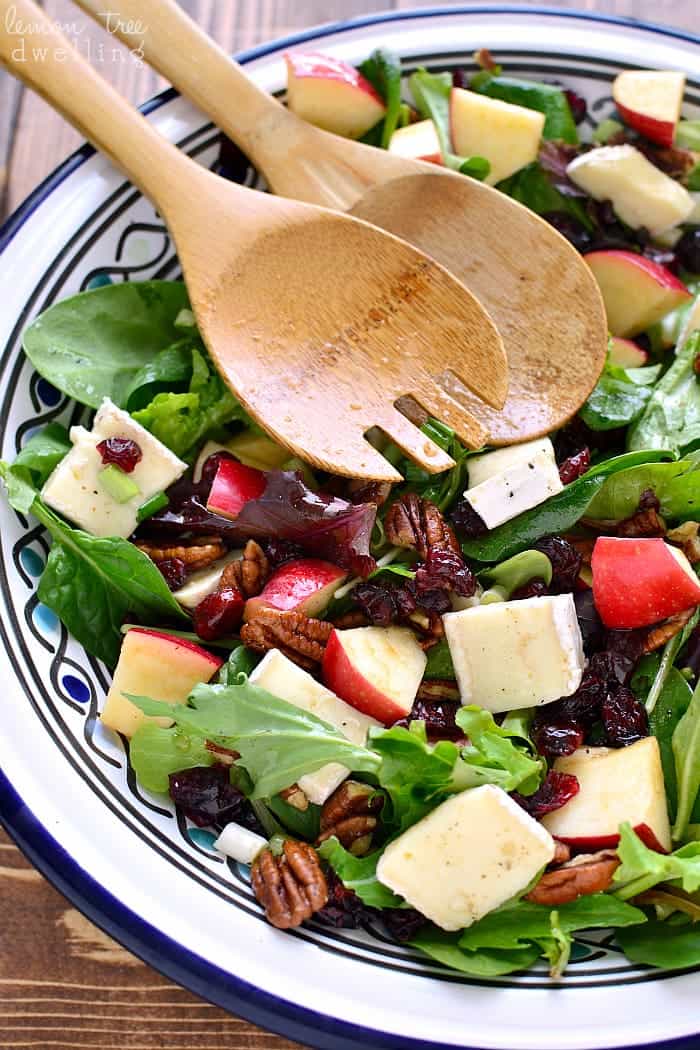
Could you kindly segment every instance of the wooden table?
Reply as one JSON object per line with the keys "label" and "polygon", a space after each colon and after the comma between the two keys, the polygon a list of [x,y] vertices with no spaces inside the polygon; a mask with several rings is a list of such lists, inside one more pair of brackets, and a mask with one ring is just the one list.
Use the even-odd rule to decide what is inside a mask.
{"label": "wooden table", "polygon": [[[0,1049],[24,1047],[105,1050],[151,1050],[291,1050],[296,1045],[269,1034],[202,1001],[159,976],[98,930],[44,880],[0,831]],[[0,71],[0,218],[14,209],[39,182],[79,143],[79,137],[36,96],[22,89]],[[192,0],[183,5],[231,52],[311,25],[376,10],[380,0]],[[550,4],[649,19],[698,32],[700,28],[699,0],[547,0]],[[162,81],[145,68],[122,62],[112,53],[96,66],[130,99],[140,102],[162,86]],[[44,6],[54,19],[79,26],[83,49],[108,38],[65,0],[46,0]],[[427,0],[387,0],[386,7],[403,8],[423,6]]]}

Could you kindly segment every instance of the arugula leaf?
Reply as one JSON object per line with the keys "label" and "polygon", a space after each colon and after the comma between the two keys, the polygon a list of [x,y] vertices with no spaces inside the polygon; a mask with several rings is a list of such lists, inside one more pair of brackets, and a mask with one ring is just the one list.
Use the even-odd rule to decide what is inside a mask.
{"label": "arugula leaf", "polygon": [[624,901],[644,892],[661,882],[678,882],[685,892],[692,893],[700,889],[700,842],[690,842],[670,854],[661,854],[646,847],[632,829],[628,822],[620,826],[620,842],[617,849],[621,864],[615,873],[613,880],[617,887],[616,896]]}
{"label": "arugula leaf", "polygon": [[475,706],[461,707],[456,716],[456,723],[469,739],[469,744],[461,752],[462,759],[467,765],[478,768],[482,776],[487,775],[490,769],[498,773],[497,778],[491,781],[509,792],[517,789],[524,795],[532,794],[538,788],[546,770],[546,761],[538,755],[534,757],[534,750],[531,743],[527,749],[513,742],[514,734],[508,729],[498,725],[490,712]]}
{"label": "arugula leaf", "polygon": [[241,756],[237,763],[245,768],[254,782],[253,799],[269,798],[307,774],[331,762],[337,762],[356,772],[377,773],[381,763],[379,757],[366,748],[353,744],[334,727],[300,708],[274,696],[241,676],[235,685],[197,685],[190,695],[189,705],[169,704],[143,697],[127,697],[146,714],[170,717],[184,733],[198,735],[238,751]]}
{"label": "arugula leaf", "polygon": [[565,196],[553,185],[548,174],[537,161],[533,161],[508,178],[497,183],[496,188],[536,213],[543,216],[553,212],[565,212],[570,214],[590,232],[593,226],[582,198]]}
{"label": "arugula leaf", "polygon": [[700,924],[685,922],[679,924],[652,920],[640,927],[620,931],[616,939],[625,954],[632,962],[669,969],[678,969],[700,965]]}
{"label": "arugula leaf", "polygon": [[23,341],[24,350],[37,371],[61,391],[83,404],[97,408],[106,395],[119,405],[125,403],[125,394],[137,373],[164,349],[179,340],[180,334],[173,324],[180,310],[190,306],[183,282],[153,280],[109,285],[64,299],[44,311],[24,332]]}
{"label": "arugula leaf", "polygon": [[376,874],[376,868],[383,851],[378,850],[364,857],[356,857],[342,846],[334,835],[319,846],[318,853],[330,865],[346,887],[353,890],[366,905],[376,908],[395,908],[403,905],[403,900],[378,881]]}
{"label": "arugula leaf", "polygon": [[595,466],[584,475],[541,504],[490,531],[484,536],[462,542],[462,550],[468,557],[481,562],[498,562],[522,551],[544,536],[568,531],[587,512],[595,497],[599,493],[609,476],[639,464],[668,458],[669,452],[645,450],[613,457]]}
{"label": "arugula leaf", "polygon": [[383,48],[376,48],[367,60],[360,64],[359,71],[372,85],[385,102],[386,111],[382,124],[381,138],[378,144],[386,149],[398,124],[401,106],[401,67],[399,58],[394,52]]}
{"label": "arugula leaf", "polygon": [[434,74],[421,67],[409,77],[409,86],[417,108],[425,119],[433,119],[441,149],[444,165],[478,179],[486,179],[490,171],[490,164],[485,158],[479,157],[466,158],[455,155],[452,151],[450,127],[449,105],[452,88],[452,77],[448,72]]}
{"label": "arugula leaf", "polygon": [[647,385],[641,385],[625,376],[617,375],[624,369],[615,369],[614,372],[606,370],[603,374],[589,397],[580,410],[579,414],[588,427],[595,431],[603,431],[626,426],[635,421],[641,414],[652,396],[652,392]]}
{"label": "arugula leaf", "polygon": [[[523,947],[529,943],[543,940],[551,936],[551,907],[524,900],[508,903],[486,915],[463,932],[459,942],[461,947],[471,950],[486,948],[510,949]],[[606,893],[596,893],[580,897],[574,901],[558,906],[558,926],[566,934],[579,930],[593,928],[622,927],[644,923],[646,919],[645,912]]]}
{"label": "arugula leaf", "polygon": [[472,83],[473,90],[496,99],[543,113],[546,118],[542,134],[545,139],[560,140],[572,145],[578,144],[579,137],[567,98],[562,90],[552,85],[498,75]]}
{"label": "arugula leaf", "polygon": [[141,786],[155,793],[167,793],[169,789],[169,775],[185,769],[212,765],[215,760],[214,754],[205,747],[205,738],[195,735],[188,735],[180,731],[177,727],[165,728],[151,722],[144,722],[136,731],[130,741],[129,754],[129,761]]}
{"label": "arugula leaf", "polygon": [[534,578],[543,579],[548,586],[552,581],[552,564],[546,555],[536,550],[528,550],[516,555],[497,565],[482,571],[479,575],[480,580],[489,586],[481,596],[481,604],[488,604],[492,602],[509,600],[513,592]]}
{"label": "arugula leaf", "polygon": [[700,684],[693,693],[687,709],[678,722],[672,737],[672,747],[675,765],[675,776],[678,796],[676,817],[672,832],[673,841],[683,841],[686,835],[688,825],[692,818],[693,810],[700,791]]}
{"label": "arugula leaf", "polygon": [[37,488],[41,488],[56,466],[72,448],[67,428],[53,421],[31,438],[20,451],[12,464],[12,472]]}
{"label": "arugula leaf", "polygon": [[424,678],[429,679],[455,679],[455,674],[450,652],[447,642],[443,639],[429,650],[427,656],[428,658],[424,674]]}
{"label": "arugula leaf", "polygon": [[550,936],[544,940],[539,942],[543,953],[550,963],[550,977],[556,980],[562,977],[570,960],[573,939],[570,933],[566,932],[561,925],[558,911],[551,911],[550,916]]}
{"label": "arugula leaf", "polygon": [[630,450],[646,448],[658,448],[669,449],[677,454],[694,447],[700,442],[700,385],[693,367],[695,357],[700,351],[700,331],[696,331],[688,338],[683,346],[677,350],[675,361],[654,387],[651,398],[642,416],[631,428],[627,436],[627,445]]}
{"label": "arugula leaf", "polygon": [[527,969],[536,961],[540,953],[539,947],[533,945],[518,949],[505,950],[499,949],[484,949],[477,951],[467,951],[460,948],[459,943],[460,932],[449,934],[431,925],[418,932],[408,943],[449,968],[477,977],[489,978]]}

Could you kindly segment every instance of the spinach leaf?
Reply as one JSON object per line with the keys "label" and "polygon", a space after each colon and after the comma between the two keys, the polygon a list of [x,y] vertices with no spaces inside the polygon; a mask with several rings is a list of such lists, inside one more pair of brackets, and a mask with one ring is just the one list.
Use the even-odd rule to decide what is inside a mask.
{"label": "spinach leaf", "polygon": [[177,728],[164,728],[154,723],[145,722],[136,731],[130,741],[129,754],[129,761],[141,786],[155,793],[167,793],[169,789],[169,775],[185,769],[212,765],[216,758],[206,747],[204,737],[184,734]]}
{"label": "spinach leaf", "polygon": [[441,511],[447,510],[466,486],[468,457],[474,453],[465,448],[456,436],[453,429],[433,418],[429,418],[421,427],[421,431],[451,456],[455,463],[453,468],[438,474],[429,474],[409,460],[399,455],[394,459],[390,451],[391,460],[404,477],[411,491],[436,504]]}
{"label": "spinach leaf", "polygon": [[[462,948],[473,950],[484,948],[513,949],[548,938],[551,934],[550,918],[552,907],[523,900],[508,903],[488,914],[463,932],[459,942]],[[644,912],[606,893],[594,893],[557,907],[559,928],[566,933],[592,928],[622,927],[644,923],[646,919]]]}
{"label": "spinach leaf", "polygon": [[524,948],[507,950],[499,949],[484,949],[476,951],[467,951],[460,948],[459,943],[460,933],[449,934],[431,925],[418,932],[409,942],[410,946],[418,949],[433,959],[452,969],[477,977],[489,978],[527,969],[536,961],[540,953],[539,947],[533,945]]}
{"label": "spinach leaf", "polygon": [[447,642],[443,639],[429,650],[427,656],[427,662],[424,674],[424,678],[429,679],[455,679],[455,674],[450,652]]}
{"label": "spinach leaf", "polygon": [[675,764],[675,775],[678,797],[676,817],[672,832],[674,841],[682,841],[686,836],[687,830],[700,789],[700,684],[694,691],[687,709],[680,719],[673,733],[672,746]]}
{"label": "spinach leaf", "polygon": [[37,371],[61,391],[83,404],[97,408],[106,395],[121,406],[135,375],[161,351],[176,342],[181,337],[174,324],[179,311],[189,306],[184,283],[172,281],[146,281],[111,285],[80,293],[57,303],[41,314],[26,330],[23,337],[24,350]]}
{"label": "spinach leaf", "polygon": [[688,708],[693,693],[685,678],[673,666],[669,670],[649,718],[649,730],[658,740],[663,770],[666,792],[671,819],[675,819],[678,800],[678,790],[672,741],[675,730]]}
{"label": "spinach leaf", "polygon": [[683,520],[695,517],[700,510],[700,465],[693,458],[685,458],[674,462],[644,464],[619,473],[608,479],[600,493],[593,499],[586,513],[588,517],[600,520],[621,520],[635,513],[642,493],[651,488],[661,503],[660,513],[670,520]]}
{"label": "spinach leaf", "polygon": [[499,75],[482,79],[471,86],[477,92],[499,100],[543,113],[546,118],[543,130],[543,137],[547,139],[560,140],[573,145],[579,144],[579,137],[567,98],[562,90],[552,85]]}
{"label": "spinach leaf", "polygon": [[378,48],[358,67],[360,72],[372,85],[385,102],[386,111],[382,124],[382,133],[378,145],[386,149],[398,124],[401,106],[401,67],[399,57],[389,49]]}
{"label": "spinach leaf", "polygon": [[643,926],[620,931],[616,939],[625,954],[632,962],[669,969],[676,969],[700,965],[700,924],[686,922],[679,924],[652,920]]}
{"label": "spinach leaf", "polygon": [[377,864],[382,854],[382,850],[378,850],[364,857],[356,857],[344,848],[334,835],[318,848],[319,854],[331,867],[341,880],[344,886],[354,891],[366,905],[376,908],[393,908],[400,907],[403,901],[377,880],[376,873]]}
{"label": "spinach leaf", "polygon": [[584,422],[594,431],[604,431],[628,425],[639,417],[652,396],[652,392],[647,385],[640,385],[627,379],[604,373],[579,413]]}
{"label": "spinach leaf", "polygon": [[320,820],[321,808],[317,805],[309,803],[306,810],[302,811],[289,804],[278,794],[266,800],[266,806],[282,824],[287,831],[291,832],[293,836],[314,842],[320,833]]}
{"label": "spinach leaf", "polygon": [[700,889],[700,842],[690,842],[670,854],[661,854],[645,846],[627,822],[620,826],[620,842],[617,849],[621,864],[613,877],[617,898],[627,900],[644,892],[661,882],[677,882],[685,892],[692,893]]}
{"label": "spinach leaf", "polygon": [[638,464],[668,458],[668,453],[646,450],[613,457],[595,466],[584,475],[541,504],[490,531],[482,537],[467,540],[462,543],[462,550],[468,557],[481,562],[499,562],[529,547],[543,536],[567,531],[586,513],[609,476]]}
{"label": "spinach leaf", "polygon": [[696,163],[695,165],[688,174],[686,182],[688,190],[692,192],[700,191],[700,163]]}
{"label": "spinach leaf", "polygon": [[696,151],[700,151],[700,120],[689,120],[685,119],[679,121],[675,137],[675,146]]}
{"label": "spinach leaf", "polygon": [[197,345],[202,346],[201,341],[194,341],[191,337],[182,340],[161,351],[135,374],[124,393],[125,408],[130,412],[143,408],[160,392],[183,392],[187,391],[193,372],[192,351]]}
{"label": "spinach leaf", "polygon": [[537,161],[533,161],[508,178],[497,183],[496,188],[536,213],[543,216],[553,212],[565,212],[570,214],[590,232],[594,229],[582,198],[566,196],[553,186],[548,174]]}
{"label": "spinach leaf", "polygon": [[260,655],[249,649],[242,644],[238,644],[231,652],[227,662],[223,665],[219,674],[219,685],[235,685],[241,672],[248,676],[261,660]]}
{"label": "spinach leaf", "polygon": [[68,432],[60,423],[52,422],[32,437],[19,452],[12,465],[12,472],[37,488],[41,488],[56,466],[72,448]]}
{"label": "spinach leaf", "polygon": [[237,763],[246,769],[255,784],[252,799],[269,798],[307,774],[315,771],[330,762],[337,762],[356,772],[378,773],[380,758],[366,748],[353,744],[334,727],[296,706],[276,697],[240,676],[236,685],[197,685],[191,694],[189,705],[169,704],[142,697],[128,696],[144,713],[169,717],[187,734],[201,736],[236,750],[241,756]]}
{"label": "spinach leaf", "polygon": [[700,349],[700,331],[695,331],[677,351],[675,361],[653,389],[651,398],[642,416],[631,428],[627,436],[627,445],[630,450],[649,448],[669,449],[677,454],[694,447],[700,442],[700,384],[694,369],[694,360]]}
{"label": "spinach leaf", "polygon": [[422,67],[409,77],[409,86],[418,110],[425,119],[432,119],[435,126],[444,162],[446,166],[478,179],[486,178],[490,170],[490,164],[485,158],[479,157],[466,158],[455,155],[452,151],[450,128],[449,106],[452,87],[452,76],[447,72],[433,74]]}
{"label": "spinach leaf", "polygon": [[479,575],[480,581],[488,587],[481,596],[481,604],[509,600],[513,592],[533,579],[542,579],[547,586],[552,582],[552,564],[546,555],[536,550],[528,550],[516,555],[497,565],[482,571]]}

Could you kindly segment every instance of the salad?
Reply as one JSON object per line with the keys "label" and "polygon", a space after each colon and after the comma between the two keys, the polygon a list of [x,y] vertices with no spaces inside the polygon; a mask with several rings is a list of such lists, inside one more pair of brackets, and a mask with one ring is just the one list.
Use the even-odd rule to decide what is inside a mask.
{"label": "salad", "polygon": [[337,927],[376,927],[451,969],[483,979],[525,969],[545,958],[555,979],[564,975],[578,930],[612,928],[619,948],[635,963],[679,967],[700,966],[700,548],[700,207],[700,122],[680,119],[685,78],[674,72],[626,71],[612,88],[620,119],[593,122],[582,99],[560,86],[507,77],[488,52],[478,52],[476,74],[415,71],[404,99],[399,61],[379,50],[357,69],[321,55],[289,56],[289,103],[300,115],[332,130],[485,179],[549,220],[584,254],[601,287],[611,333],[606,369],[578,416],[556,433],[513,447],[467,451],[447,426],[422,414],[417,421],[456,463],[442,475],[426,475],[380,434],[368,435],[405,478],[395,487],[320,474],[267,438],[226,388],[207,355],[181,282],[156,280],[103,286],[54,304],[27,328],[23,348],[38,373],[78,404],[70,429],[52,421],[0,469],[12,508],[41,522],[53,543],[37,592],[86,651],[114,671],[100,721],[122,739],[142,790],[169,797],[189,822],[217,829],[216,847],[234,863],[249,865],[252,889],[271,923],[282,930],[310,921]]}

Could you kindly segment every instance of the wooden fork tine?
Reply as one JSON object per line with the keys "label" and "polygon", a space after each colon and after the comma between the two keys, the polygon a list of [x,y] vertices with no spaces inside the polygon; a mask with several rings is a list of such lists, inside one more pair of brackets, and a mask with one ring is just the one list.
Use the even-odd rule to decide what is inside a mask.
{"label": "wooden fork tine", "polygon": [[434,473],[449,469],[454,465],[453,459],[396,408],[392,405],[385,418],[377,421],[377,426],[398,445],[407,456],[430,473]]}
{"label": "wooden fork tine", "polygon": [[480,448],[487,442],[488,432],[474,416],[462,405],[455,400],[441,387],[435,381],[420,379],[411,385],[410,394],[429,414],[452,428],[464,445],[472,449]]}

